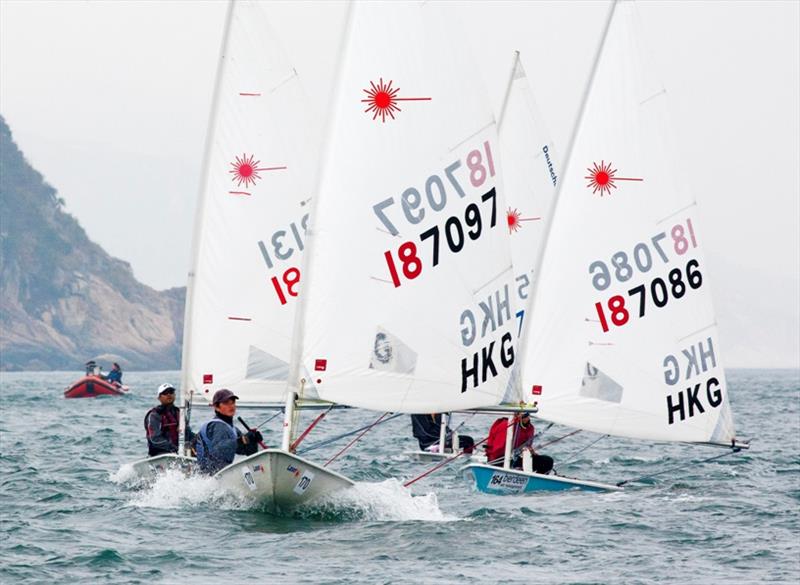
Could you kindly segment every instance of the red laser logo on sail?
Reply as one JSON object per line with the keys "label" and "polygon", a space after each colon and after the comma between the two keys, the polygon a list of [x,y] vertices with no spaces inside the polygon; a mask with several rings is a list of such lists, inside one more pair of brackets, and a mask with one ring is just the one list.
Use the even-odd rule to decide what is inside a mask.
{"label": "red laser logo on sail", "polygon": [[243,186],[248,187],[255,184],[261,177],[258,172],[277,170],[285,170],[287,166],[259,168],[260,161],[254,159],[254,155],[248,155],[243,153],[241,157],[236,156],[235,161],[230,164],[232,168],[229,173],[233,175],[232,179],[239,187]]}
{"label": "red laser logo on sail", "polygon": [[398,112],[402,111],[396,104],[396,102],[403,101],[429,101],[433,98],[427,97],[420,97],[404,98],[396,96],[401,88],[392,88],[392,79],[385,85],[381,77],[377,86],[374,82],[370,81],[371,88],[362,90],[369,96],[360,102],[369,104],[365,111],[366,113],[373,112],[373,121],[379,116],[384,124],[387,114],[391,119],[395,119],[394,112]]}
{"label": "red laser logo on sail", "polygon": [[528,221],[533,221],[540,220],[540,217],[522,218],[520,212],[516,209],[508,208],[507,213],[507,222],[509,233],[514,233],[518,231],[522,227],[521,222]]}
{"label": "red laser logo on sail", "polygon": [[591,188],[593,194],[600,191],[601,197],[610,193],[612,188],[616,189],[615,181],[643,181],[643,178],[625,178],[615,176],[617,169],[612,169],[612,163],[606,164],[603,160],[600,165],[594,162],[592,168],[587,167],[589,175],[584,178],[588,180],[587,188]]}

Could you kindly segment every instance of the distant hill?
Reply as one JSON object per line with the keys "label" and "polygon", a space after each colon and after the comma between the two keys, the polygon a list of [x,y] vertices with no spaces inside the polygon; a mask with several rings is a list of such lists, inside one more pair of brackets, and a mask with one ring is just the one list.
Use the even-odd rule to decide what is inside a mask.
{"label": "distant hill", "polygon": [[63,201],[58,194],[28,162],[13,140],[9,127],[0,115],[0,370],[81,370],[84,362],[93,357],[108,369],[112,360],[119,362],[123,369],[179,369],[183,324],[184,288],[157,291],[137,281],[128,263],[112,257],[90,240],[76,219],[62,209]]}

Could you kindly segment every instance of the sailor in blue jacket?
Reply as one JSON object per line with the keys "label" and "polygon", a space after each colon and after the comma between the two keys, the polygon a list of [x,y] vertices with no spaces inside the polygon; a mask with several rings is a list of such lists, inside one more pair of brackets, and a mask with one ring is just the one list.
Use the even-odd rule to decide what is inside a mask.
{"label": "sailor in blue jacket", "polygon": [[122,371],[118,363],[114,362],[111,370],[105,378],[108,382],[116,384],[121,386],[122,380]]}
{"label": "sailor in blue jacket", "polygon": [[263,438],[258,430],[251,430],[244,434],[234,426],[233,420],[236,410],[236,401],[238,397],[231,391],[227,389],[220,389],[213,395],[212,404],[215,410],[215,417],[203,424],[198,433],[196,440],[197,462],[201,472],[211,475],[219,471],[232,463],[236,454],[250,455],[258,452],[258,444]]}

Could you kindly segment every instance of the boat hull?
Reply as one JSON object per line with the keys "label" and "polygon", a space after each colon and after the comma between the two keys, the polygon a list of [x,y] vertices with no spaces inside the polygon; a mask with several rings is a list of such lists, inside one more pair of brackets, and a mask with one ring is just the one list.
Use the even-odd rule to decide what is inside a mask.
{"label": "boat hull", "polygon": [[586,480],[582,480],[554,475],[547,475],[519,470],[502,468],[484,464],[471,463],[461,468],[461,473],[468,479],[475,482],[477,489],[482,492],[495,495],[509,495],[547,491],[580,490],[594,492],[622,491],[621,487]]}
{"label": "boat hull", "polygon": [[[407,451],[403,454],[412,459],[425,462],[435,462],[453,458],[453,452],[440,453],[421,450],[414,451]],[[474,462],[485,462],[487,457],[476,452],[471,455],[468,460]]]}
{"label": "boat hull", "polygon": [[295,455],[276,449],[267,449],[237,461],[218,472],[215,476],[226,489],[241,498],[252,502],[269,512],[278,513],[286,512],[332,493],[352,487],[354,483],[348,478]]}
{"label": "boat hull", "polygon": [[64,398],[91,398],[103,395],[119,396],[126,393],[127,387],[113,384],[96,376],[85,376],[74,383],[64,391]]}
{"label": "boat hull", "polygon": [[187,457],[176,454],[163,454],[132,462],[132,477],[136,482],[147,483],[154,481],[158,475],[170,469],[177,469],[182,471],[187,474],[191,473],[195,469],[196,459],[192,457]]}

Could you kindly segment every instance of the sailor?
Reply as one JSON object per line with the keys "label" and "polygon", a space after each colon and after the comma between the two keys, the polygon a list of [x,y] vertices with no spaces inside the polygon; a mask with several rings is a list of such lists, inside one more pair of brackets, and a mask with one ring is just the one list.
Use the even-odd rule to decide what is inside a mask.
{"label": "sailor", "polygon": [[[417,439],[421,450],[426,451],[439,451],[439,446],[441,423],[441,414],[419,414],[411,415],[412,427],[413,436]],[[474,441],[471,436],[463,435],[459,435],[459,448],[466,453],[472,453],[474,446]],[[452,448],[452,430],[446,426],[446,435],[445,448]]]}
{"label": "sailor", "polygon": [[[179,444],[179,424],[180,416],[179,409],[174,405],[176,394],[174,386],[168,383],[163,383],[158,387],[157,396],[160,404],[148,411],[145,417],[144,424],[147,433],[148,451],[150,457],[168,453],[177,453]],[[185,439],[190,442],[195,436],[187,426],[185,433]]]}
{"label": "sailor", "polygon": [[219,471],[232,463],[236,454],[251,455],[258,451],[258,444],[263,438],[260,432],[254,428],[243,435],[233,424],[233,420],[236,410],[236,401],[238,397],[231,391],[227,389],[220,389],[212,396],[212,404],[215,410],[215,417],[203,424],[197,435],[196,444],[198,466],[202,472],[210,475]]}
{"label": "sailor", "polygon": [[554,463],[552,457],[536,454],[532,445],[535,434],[534,426],[531,421],[529,412],[522,412],[515,415],[513,420],[510,424],[507,418],[499,418],[492,424],[486,446],[487,459],[490,464],[502,466],[504,459],[507,431],[509,424],[513,425],[513,435],[511,467],[515,469],[522,469],[523,451],[530,451],[532,463],[532,471],[544,474],[551,472]]}
{"label": "sailor", "polygon": [[122,371],[118,363],[114,362],[111,371],[110,370],[105,379],[109,382],[116,385],[121,385],[122,381]]}

